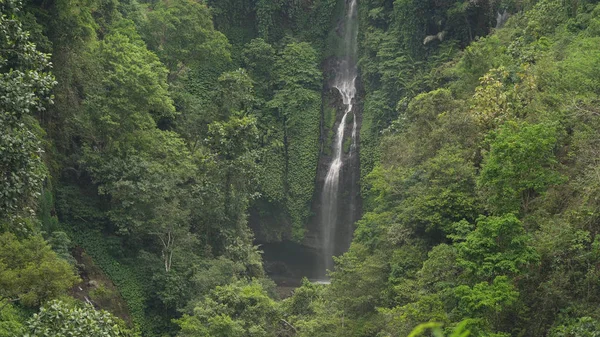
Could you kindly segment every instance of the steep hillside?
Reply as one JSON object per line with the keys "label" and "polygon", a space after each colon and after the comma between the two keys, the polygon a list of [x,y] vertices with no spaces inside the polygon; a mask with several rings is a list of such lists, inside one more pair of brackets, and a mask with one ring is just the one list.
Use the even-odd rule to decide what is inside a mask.
{"label": "steep hillside", "polygon": [[[409,1],[363,3],[363,55],[361,71],[366,93],[363,130],[377,137],[371,170],[364,173],[365,213],[357,225],[351,250],[337,261],[330,286],[318,291],[308,284],[297,291],[298,300],[311,290],[315,295],[303,311],[296,311],[292,323],[304,327],[303,336],[406,336],[417,324],[434,320],[451,327],[466,319],[466,327],[475,336],[584,336],[598,332],[598,198],[598,124],[600,41],[598,2],[547,1],[503,4],[510,17],[503,28],[491,29],[489,9],[481,2],[456,3],[444,12],[443,8]],[[461,26],[475,21],[472,15],[483,20],[480,25]],[[459,9],[464,20],[456,20]]]}
{"label": "steep hillside", "polygon": [[[417,336],[428,328],[457,337],[466,329],[474,336],[595,336],[600,330],[600,142],[600,4],[594,0],[358,0],[357,91],[349,111],[333,86],[340,59],[345,0],[230,0],[226,1],[166,0],[148,1],[122,0],[2,0],[0,11],[0,336],[345,336]],[[360,176],[360,181],[343,190],[342,205],[359,193],[362,204],[343,215],[348,229],[355,228],[350,250],[336,259],[328,285],[304,280],[288,299],[279,300],[274,282],[267,276],[258,242],[277,242],[277,249],[264,254],[271,260],[286,255],[303,259],[304,249],[320,247],[318,214],[325,175],[334,155],[334,129],[352,133],[354,120],[359,122],[358,155],[340,168]],[[352,137],[345,137],[337,148],[346,157],[353,153]]]}

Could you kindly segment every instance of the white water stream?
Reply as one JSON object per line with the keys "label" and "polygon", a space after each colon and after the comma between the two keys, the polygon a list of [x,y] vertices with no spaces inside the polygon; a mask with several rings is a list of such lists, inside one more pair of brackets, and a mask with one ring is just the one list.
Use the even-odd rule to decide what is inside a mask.
{"label": "white water stream", "polygon": [[333,85],[339,92],[345,107],[345,111],[334,136],[332,161],[326,176],[322,193],[321,219],[321,243],[325,269],[333,270],[333,258],[337,244],[336,237],[338,226],[338,220],[340,188],[340,177],[344,163],[344,152],[343,145],[348,115],[352,113],[353,121],[349,158],[353,155],[356,149],[357,133],[357,125],[356,116],[353,110],[353,102],[356,92],[355,82],[357,75],[356,62],[357,40],[357,0],[348,0],[346,4],[346,14],[343,29],[342,49],[344,53],[338,63],[335,79]]}

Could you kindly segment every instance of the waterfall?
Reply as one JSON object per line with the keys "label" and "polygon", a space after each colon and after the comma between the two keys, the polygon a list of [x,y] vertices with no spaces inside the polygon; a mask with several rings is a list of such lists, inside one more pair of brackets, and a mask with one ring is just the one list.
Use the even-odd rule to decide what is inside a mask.
{"label": "waterfall", "polygon": [[[338,61],[333,85],[340,93],[345,110],[342,118],[335,133],[333,144],[333,157],[325,179],[322,193],[320,226],[321,232],[321,243],[324,268],[331,270],[333,266],[333,257],[336,252],[336,247],[341,244],[337,241],[339,203],[340,191],[340,178],[345,159],[343,145],[348,115],[352,113],[353,121],[350,151],[348,156],[353,156],[357,147],[357,126],[356,115],[353,109],[353,102],[356,92],[355,84],[357,75],[356,63],[357,45],[357,0],[347,0],[346,7],[346,12],[343,29],[342,49],[344,54]],[[343,225],[353,226],[351,223]]]}

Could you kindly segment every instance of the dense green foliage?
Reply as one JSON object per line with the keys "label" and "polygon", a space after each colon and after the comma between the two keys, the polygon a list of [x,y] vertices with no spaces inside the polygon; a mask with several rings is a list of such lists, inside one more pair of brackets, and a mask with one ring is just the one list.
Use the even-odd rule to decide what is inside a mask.
{"label": "dense green foliage", "polygon": [[57,300],[53,300],[41,308],[27,323],[28,332],[23,336],[32,337],[42,336],[47,337],[60,337],[64,336],[83,337],[108,337],[131,336],[131,333],[125,328],[123,323],[119,319],[114,317],[109,312],[95,310],[91,305],[87,304],[82,307],[78,307],[74,304],[70,304]]}
{"label": "dense green foliage", "polygon": [[[351,249],[337,261],[331,284],[309,301],[312,312],[292,319],[303,335],[340,336],[404,336],[422,322],[440,322],[448,329],[462,322],[473,336],[587,336],[597,328],[598,257],[598,204],[595,196],[597,163],[598,105],[600,100],[596,70],[600,59],[598,21],[600,8],[596,1],[560,1],[547,0],[528,2],[455,2],[451,7],[433,2],[393,1],[361,1],[362,57],[360,67],[365,89],[361,152],[366,213],[358,223]],[[491,29],[495,12],[505,10],[512,15],[503,28]],[[292,297],[303,296],[312,286],[305,285]],[[326,312],[315,310],[325,306]]]}
{"label": "dense green foliage", "polygon": [[0,251],[0,298],[4,301],[18,302],[26,306],[33,306],[58,295],[76,283],[77,279],[73,274],[71,266],[64,260],[60,258],[40,236],[34,236],[20,240],[10,232],[1,235],[0,240],[2,244]]}
{"label": "dense green foliage", "polygon": [[[7,334],[35,323],[40,326],[51,324],[54,316],[73,316],[69,326],[92,326],[90,322],[104,315],[87,309],[62,308],[60,303],[42,304],[63,295],[72,286],[70,294],[83,299],[101,292],[89,278],[87,267],[71,255],[73,246],[86,251],[116,286],[126,305],[127,320],[138,334],[146,336],[175,335],[180,328],[172,319],[189,314],[219,287],[237,286],[254,279],[249,287],[275,305],[262,289],[266,284],[261,258],[246,220],[251,209],[279,220],[253,224],[264,240],[302,239],[310,213],[319,149],[322,74],[319,68],[337,1],[321,1],[308,7],[290,2],[267,10],[266,3],[249,3],[246,7],[224,2],[215,4],[187,0],[142,2],[109,0],[38,2],[1,1],[0,41],[1,45],[0,142],[0,222],[1,230],[0,274],[3,327]],[[26,324],[29,307],[40,307],[43,312]],[[257,333],[265,321],[257,320],[252,327],[241,321],[243,328]],[[75,286],[77,268],[85,282]],[[206,313],[207,320],[218,311]],[[214,29],[213,19],[222,30]]]}
{"label": "dense green foliage", "polygon": [[199,303],[194,304],[193,316],[185,315],[178,320],[181,330],[178,336],[207,336],[223,337],[234,336],[277,336],[276,332],[280,321],[281,313],[275,301],[269,297],[260,283],[247,283],[239,282],[217,287]]}
{"label": "dense green foliage", "polygon": [[63,294],[78,281],[71,264],[58,256],[41,236],[35,210],[47,169],[43,163],[40,136],[44,134],[33,115],[44,111],[47,104],[52,102],[50,91],[55,83],[53,76],[48,71],[50,66],[49,55],[39,52],[16,16],[20,9],[20,3],[16,1],[2,1],[0,5],[0,83],[0,167],[2,171],[0,182],[0,307],[2,318],[0,333],[4,335],[17,335],[22,332],[25,316],[20,309],[37,306],[47,300]]}
{"label": "dense green foliage", "polygon": [[[223,1],[167,0],[79,0],[33,1],[0,0],[0,336],[399,336],[593,336],[600,330],[600,230],[600,149],[600,4],[594,0],[501,0],[475,1],[359,0],[359,90],[361,187],[364,213],[356,228],[350,251],[337,259],[330,286],[303,281],[290,298],[278,300],[254,241],[303,240],[310,219],[320,152],[327,154],[330,135],[324,134],[334,123],[331,92],[324,90],[337,44],[344,1],[232,0]],[[114,295],[97,285],[78,251],[85,251],[119,291]],[[103,310],[101,302],[83,305],[68,295],[84,300],[112,296],[111,302],[123,301],[122,320]]]}
{"label": "dense green foliage", "polygon": [[0,219],[15,224],[20,216],[27,217],[39,192],[45,171],[40,156],[41,150],[38,137],[40,132],[38,123],[30,117],[36,112],[43,111],[46,103],[51,102],[50,90],[55,83],[53,76],[47,72],[50,66],[49,55],[39,52],[14,14],[20,9],[18,3],[11,1],[3,1],[0,5],[0,41],[2,48],[0,59],[0,168],[3,173],[0,179]]}

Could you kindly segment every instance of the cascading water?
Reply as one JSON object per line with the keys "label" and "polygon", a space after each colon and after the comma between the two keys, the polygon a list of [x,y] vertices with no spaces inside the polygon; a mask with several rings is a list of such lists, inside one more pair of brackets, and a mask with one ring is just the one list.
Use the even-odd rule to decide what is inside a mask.
{"label": "cascading water", "polygon": [[333,266],[333,257],[339,244],[337,240],[339,203],[340,193],[340,177],[344,163],[345,156],[343,148],[347,116],[352,113],[353,121],[350,150],[348,157],[354,156],[357,146],[357,124],[356,115],[353,109],[353,102],[356,92],[355,84],[357,75],[356,62],[357,34],[357,0],[348,0],[346,4],[346,14],[343,29],[342,49],[344,53],[338,62],[335,79],[333,85],[339,92],[345,107],[345,111],[334,136],[332,161],[328,170],[323,187],[321,209],[321,245],[325,269],[331,270]]}

